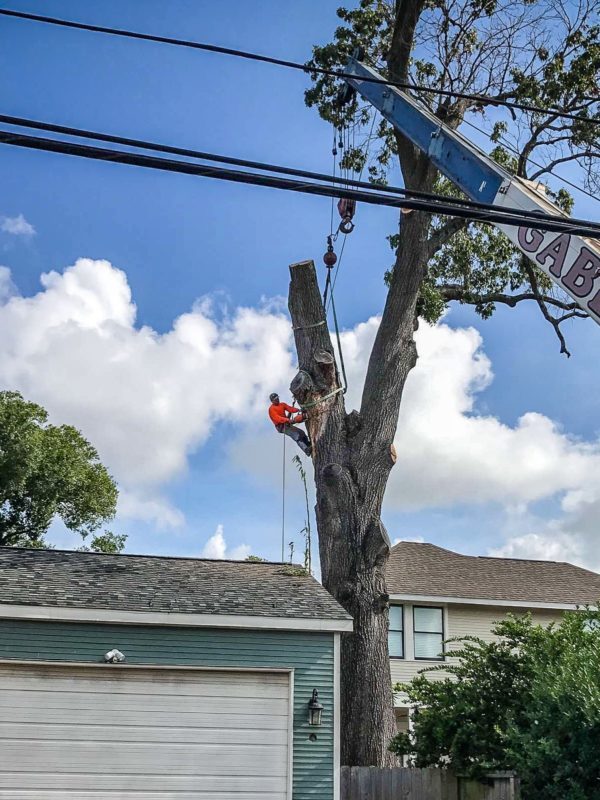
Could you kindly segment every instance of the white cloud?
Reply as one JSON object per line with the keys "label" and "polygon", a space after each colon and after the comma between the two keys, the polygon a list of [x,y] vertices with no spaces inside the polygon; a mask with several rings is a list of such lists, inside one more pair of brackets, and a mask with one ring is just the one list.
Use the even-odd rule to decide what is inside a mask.
{"label": "white cloud", "polygon": [[214,534],[206,542],[201,552],[201,558],[218,559],[243,560],[249,556],[251,552],[250,546],[244,544],[229,550],[224,536],[223,525],[219,524]]}
{"label": "white cloud", "polygon": [[181,527],[185,522],[185,518],[182,512],[171,504],[165,499],[155,495],[151,497],[143,493],[129,491],[122,488],[119,495],[119,502],[118,509],[120,518],[130,518],[152,523],[159,529],[174,528]]}
{"label": "white cloud", "polygon": [[80,259],[62,274],[53,271],[42,276],[43,291],[30,298],[11,296],[0,305],[0,384],[18,390],[47,407],[53,419],[77,425],[98,448],[102,459],[125,486],[148,485],[165,482],[185,469],[187,455],[207,438],[214,424],[221,420],[242,422],[254,413],[263,412],[270,390],[291,372],[290,325],[283,315],[242,307],[229,316],[217,318],[207,301],[176,319],[171,330],[161,335],[149,327],[135,327],[136,310],[125,274],[106,261]]}
{"label": "white cloud", "polygon": [[34,226],[26,220],[22,213],[15,217],[0,216],[0,230],[11,235],[22,236],[33,236],[36,232]]}
{"label": "white cloud", "polygon": [[[392,473],[386,497],[387,508],[409,510],[495,503],[506,509],[505,544],[490,553],[498,556],[563,560],[600,570],[600,552],[597,521],[600,517],[600,441],[584,442],[563,432],[550,418],[532,411],[524,414],[513,427],[505,424],[495,417],[478,413],[476,405],[479,394],[493,381],[492,365],[482,350],[482,336],[474,329],[453,329],[443,323],[433,327],[422,323],[417,334],[419,361],[407,381],[396,439],[398,461]],[[346,363],[350,362],[348,404],[357,407],[368,358],[379,320],[375,318],[342,335]],[[558,497],[560,511],[550,518],[531,514],[529,508],[534,502]]]}
{"label": "white cloud", "polygon": [[582,561],[582,550],[581,543],[577,536],[563,534],[559,536],[540,533],[529,533],[519,536],[511,536],[503,546],[490,550],[489,555],[497,557],[522,558],[540,560],[567,561],[573,563],[578,563]]}
{"label": "white cloud", "polygon": [[16,293],[16,288],[11,279],[11,273],[9,268],[4,266],[0,266],[0,303],[3,303]]}
{"label": "white cloud", "polygon": [[[28,299],[15,294],[7,268],[0,268],[0,386],[19,390],[48,408],[54,421],[75,423],[92,442],[123,488],[120,513],[171,527],[183,524],[182,515],[160,496],[159,487],[185,469],[189,454],[201,445],[220,421],[239,425],[238,446],[231,449],[235,466],[280,483],[282,437],[275,435],[265,415],[268,394],[274,387],[284,392],[293,373],[290,324],[277,301],[259,309],[237,308],[231,313],[206,298],[175,320],[171,329],[161,335],[149,327],[136,327],[136,310],[125,274],[106,261],[80,259],[61,274],[53,271],[42,276],[42,291]],[[478,331],[422,324],[417,333],[419,360],[407,383],[396,440],[398,462],[391,475],[386,501],[388,509],[412,510],[498,503],[511,514],[503,553],[541,554],[592,564],[600,499],[600,444],[572,438],[545,415],[530,410],[513,427],[477,410],[478,397],[494,378]],[[379,320],[375,317],[341,334],[349,381],[347,408],[358,407],[366,365]],[[560,502],[560,510],[553,519],[530,517],[529,506],[550,497]],[[222,530],[218,530],[206,546],[215,555],[227,552]]]}
{"label": "white cloud", "polygon": [[401,537],[397,537],[392,540],[392,547],[402,542],[424,543],[426,539],[422,536],[413,536],[415,537],[407,536],[403,536]]}
{"label": "white cloud", "polygon": [[521,519],[513,519],[504,545],[493,550],[490,554],[505,557],[544,559],[559,561],[567,561],[600,572],[600,547],[598,523],[600,516],[600,476],[591,476],[584,489],[576,489],[565,493],[560,502],[560,512],[549,519],[537,518],[524,513]]}
{"label": "white cloud", "polygon": [[[495,417],[477,413],[477,397],[493,380],[492,364],[482,350],[482,338],[474,328],[454,329],[445,324],[433,326],[422,323],[417,334],[419,360],[407,381],[395,443],[399,458],[391,476],[387,499],[389,507],[403,509],[452,506],[459,503],[478,504],[492,501],[517,506],[586,486],[591,474],[600,473],[600,444],[580,442],[566,434],[549,418],[536,412],[525,413],[512,428]],[[374,318],[341,336],[345,359],[351,362],[349,406],[360,403],[359,394],[369,354],[379,321]]]}

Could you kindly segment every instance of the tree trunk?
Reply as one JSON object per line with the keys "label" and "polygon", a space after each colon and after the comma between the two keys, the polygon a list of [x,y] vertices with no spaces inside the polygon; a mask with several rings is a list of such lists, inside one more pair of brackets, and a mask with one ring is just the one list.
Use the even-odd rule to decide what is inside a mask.
{"label": "tree trunk", "polygon": [[354,618],[354,633],[342,636],[341,669],[342,764],[353,766],[391,766],[397,762],[387,748],[396,731],[387,641],[389,598],[386,589],[385,574],[391,543],[381,520],[381,508],[389,474],[397,458],[393,445],[405,379],[417,361],[414,339],[416,301],[425,272],[428,223],[426,215],[412,214],[401,221],[399,253],[382,320],[370,359],[360,410],[347,414],[313,261],[292,264],[289,303],[300,370],[289,387],[299,405],[306,409],[308,431],[312,441],[316,489],[316,512],[323,585]]}
{"label": "tree trunk", "polygon": [[[342,636],[342,764],[391,766],[395,759],[386,749],[395,729],[387,641],[387,599],[384,572],[390,543],[379,518],[384,486],[372,486],[354,446],[360,424],[358,412],[346,415],[331,343],[313,263],[309,261],[291,266],[290,305],[300,369],[290,388],[300,406],[308,406],[307,428],[313,444],[317,498],[316,510],[323,584],[354,618],[354,633]],[[384,457],[392,464],[389,451]]]}

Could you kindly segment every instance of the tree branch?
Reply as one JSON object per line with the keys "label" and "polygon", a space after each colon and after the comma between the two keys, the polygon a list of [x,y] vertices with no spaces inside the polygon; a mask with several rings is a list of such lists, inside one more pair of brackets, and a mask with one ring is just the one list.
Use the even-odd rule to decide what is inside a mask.
{"label": "tree branch", "polygon": [[556,166],[560,164],[584,158],[600,158],[600,152],[592,151],[582,151],[584,152],[575,153],[556,159],[550,162],[544,167],[540,169],[531,176],[531,180],[535,180],[542,175],[550,172]]}
{"label": "tree branch", "polygon": [[395,434],[402,395],[406,379],[417,359],[414,337],[417,298],[426,272],[427,258],[427,237],[429,222],[427,215],[417,213],[402,217],[397,258],[381,321],[371,353],[364,385],[360,411],[362,426],[360,433],[364,446],[372,459],[376,459],[379,451],[388,451]]}
{"label": "tree branch", "polygon": [[[482,295],[476,295],[467,291],[461,284],[446,284],[436,287],[446,302],[455,301],[471,305],[503,304],[513,308],[520,302],[533,300],[537,303],[544,317],[553,326],[561,346],[560,352],[566,354],[568,358],[571,355],[566,346],[565,338],[560,329],[560,325],[568,319],[576,318],[587,319],[588,315],[584,312],[576,302],[567,302],[551,296],[540,293],[534,268],[526,262],[525,267],[532,287],[532,291],[512,295],[499,292],[492,292]],[[560,317],[554,317],[548,310],[549,305],[567,312]]]}
{"label": "tree branch", "polygon": [[534,269],[529,260],[523,257],[523,264],[528,276],[536,300],[544,318],[552,325],[559,340],[560,344],[560,352],[565,354],[569,358],[571,354],[567,349],[565,339],[560,328],[561,320],[554,317],[549,312],[545,301],[539,290],[537,279]]}
{"label": "tree branch", "polygon": [[[574,311],[581,308],[574,302],[566,302],[548,295],[537,295],[532,291],[511,295],[498,292],[493,292],[482,295],[476,295],[468,291],[459,284],[445,284],[435,287],[447,302],[456,301],[472,305],[484,305],[490,303],[500,303],[514,308],[518,303],[529,300],[535,300],[536,302],[540,299],[547,304],[566,311]],[[588,316],[582,311],[583,317]]]}
{"label": "tree branch", "polygon": [[428,241],[428,260],[430,260],[454,235],[468,226],[468,220],[460,218],[451,218],[441,227],[433,231],[430,235]]}

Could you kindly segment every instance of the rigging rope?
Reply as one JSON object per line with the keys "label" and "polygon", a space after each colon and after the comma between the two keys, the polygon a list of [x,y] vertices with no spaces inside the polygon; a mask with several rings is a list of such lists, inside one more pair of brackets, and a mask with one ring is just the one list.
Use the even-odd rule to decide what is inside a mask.
{"label": "rigging rope", "polygon": [[[334,292],[344,252],[348,234],[345,232],[333,279],[331,279],[331,272],[334,265],[326,262],[327,270],[327,275],[323,298],[323,305],[327,316],[330,307],[332,311],[340,365],[343,381],[343,394],[347,392],[348,384],[335,303]],[[350,129],[342,127],[340,131],[340,146],[347,153],[351,146],[353,152],[356,148],[355,137],[355,126],[352,131],[352,142],[350,146]],[[333,244],[337,239],[341,230],[339,226],[334,235],[333,228],[333,202],[332,200],[330,228],[330,233],[328,237],[328,250],[333,251]],[[335,128],[334,131],[332,184],[335,185],[335,177],[337,149],[335,139]],[[340,165],[340,178],[348,180],[351,170],[350,166],[343,167],[343,160]],[[374,112],[369,133],[367,139],[367,147],[371,140],[378,112]],[[367,161],[365,157],[358,179],[360,183]],[[342,139],[346,132],[346,144]],[[330,395],[326,395],[329,397],[337,393],[337,390]]]}
{"label": "rigging rope", "polygon": [[283,450],[282,473],[282,522],[281,555],[281,562],[283,563],[285,559],[285,504],[286,482],[286,440],[287,436],[284,433],[283,438]]}

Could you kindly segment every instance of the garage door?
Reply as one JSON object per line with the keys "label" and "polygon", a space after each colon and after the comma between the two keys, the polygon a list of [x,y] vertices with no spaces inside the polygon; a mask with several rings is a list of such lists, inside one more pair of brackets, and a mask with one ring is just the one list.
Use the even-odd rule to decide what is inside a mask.
{"label": "garage door", "polygon": [[0,665],[0,800],[58,800],[64,798],[124,800],[259,800],[284,800],[287,796],[290,679],[287,673],[159,670],[115,667],[37,667]]}

